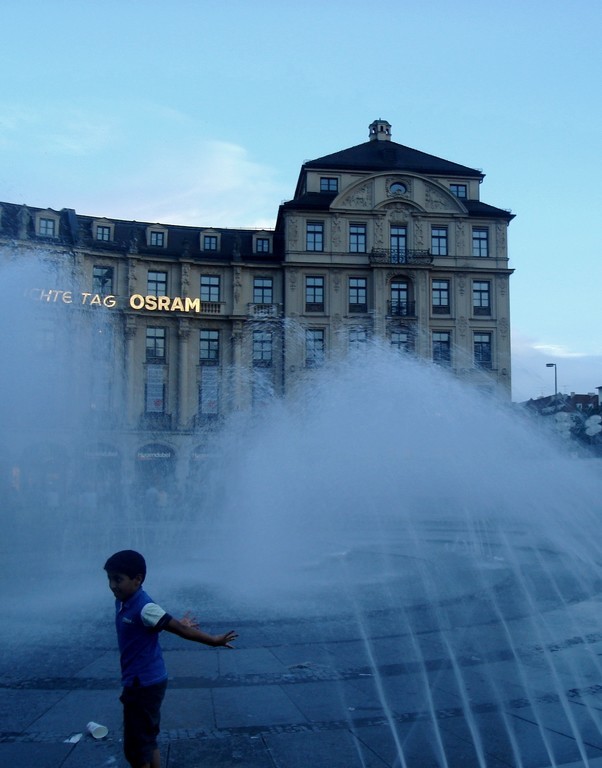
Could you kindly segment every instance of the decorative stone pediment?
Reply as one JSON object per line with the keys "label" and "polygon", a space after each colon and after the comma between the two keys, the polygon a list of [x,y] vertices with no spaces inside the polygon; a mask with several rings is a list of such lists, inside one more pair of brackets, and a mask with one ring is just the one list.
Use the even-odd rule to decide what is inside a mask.
{"label": "decorative stone pediment", "polygon": [[419,213],[418,209],[414,206],[406,203],[397,202],[384,205],[381,209],[387,212],[387,218],[391,224],[407,224],[411,218],[412,214]]}
{"label": "decorative stone pediment", "polygon": [[373,208],[375,203],[374,196],[374,180],[370,180],[360,182],[349,189],[336,201],[336,207],[358,210],[368,210]]}
{"label": "decorative stone pediment", "polygon": [[464,208],[458,199],[452,193],[436,184],[425,180],[422,183],[422,201],[425,211],[432,213],[447,213],[452,214],[465,213]]}

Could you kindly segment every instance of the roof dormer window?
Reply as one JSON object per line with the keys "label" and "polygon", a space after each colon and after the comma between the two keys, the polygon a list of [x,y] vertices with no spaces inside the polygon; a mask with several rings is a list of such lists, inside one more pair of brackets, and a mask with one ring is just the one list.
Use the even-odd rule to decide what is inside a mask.
{"label": "roof dormer window", "polygon": [[92,231],[94,240],[102,242],[111,242],[114,238],[114,224],[106,219],[100,219],[92,222]]}
{"label": "roof dormer window", "polygon": [[253,235],[253,252],[257,254],[269,254],[272,250],[272,238],[270,234],[263,232],[259,232]]}
{"label": "roof dormer window", "polygon": [[467,198],[467,184],[450,184],[450,192],[458,198],[465,199]]}
{"label": "roof dormer window", "polygon": [[158,248],[167,248],[168,231],[165,227],[157,226],[152,226],[147,228],[146,237],[147,235],[147,245]]}
{"label": "roof dormer window", "polygon": [[48,238],[57,238],[59,231],[59,219],[58,215],[51,211],[43,211],[36,214],[36,232],[38,236]]}
{"label": "roof dormer window", "polygon": [[206,252],[217,252],[220,248],[220,233],[212,229],[210,229],[200,233],[200,241],[201,251]]}
{"label": "roof dormer window", "polygon": [[320,177],[320,192],[332,192],[337,193],[338,191],[339,180],[335,177]]}

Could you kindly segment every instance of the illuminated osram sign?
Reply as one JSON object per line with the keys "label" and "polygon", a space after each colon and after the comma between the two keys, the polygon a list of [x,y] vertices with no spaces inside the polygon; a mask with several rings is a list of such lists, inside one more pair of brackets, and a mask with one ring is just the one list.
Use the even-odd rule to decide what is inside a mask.
{"label": "illuminated osram sign", "polygon": [[[163,311],[168,312],[201,313],[202,309],[200,298],[159,296],[134,294],[127,299],[130,310]],[[40,302],[66,304],[79,304],[89,306],[100,306],[108,308],[115,308],[118,304],[118,298],[113,295],[105,296],[87,292],[75,293],[71,291],[52,289],[36,289],[30,291],[31,298]]]}

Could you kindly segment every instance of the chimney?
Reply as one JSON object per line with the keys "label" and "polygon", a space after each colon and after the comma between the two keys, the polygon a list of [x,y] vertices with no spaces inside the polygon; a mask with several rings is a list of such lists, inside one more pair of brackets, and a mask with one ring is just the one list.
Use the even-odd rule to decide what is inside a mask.
{"label": "chimney", "polygon": [[369,135],[370,141],[391,141],[391,126],[389,122],[380,118],[372,122],[369,127]]}

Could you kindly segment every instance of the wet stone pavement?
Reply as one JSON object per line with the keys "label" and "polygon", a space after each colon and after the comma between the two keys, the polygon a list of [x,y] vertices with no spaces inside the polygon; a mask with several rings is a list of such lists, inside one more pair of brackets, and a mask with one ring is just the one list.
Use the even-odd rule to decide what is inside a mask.
{"label": "wet stone pavement", "polygon": [[[558,625],[554,642],[544,646],[533,643],[526,623],[523,643],[511,653],[500,640],[500,627],[488,624],[440,633],[427,627],[414,638],[403,632],[389,611],[377,611],[366,635],[344,613],[304,619],[244,619],[235,623],[241,637],[234,651],[196,646],[164,633],[162,639],[170,680],[163,708],[161,743],[163,766],[170,768],[357,768],[429,767],[478,768],[570,766],[602,766],[602,678],[599,667],[602,642],[600,597],[595,596],[548,612],[548,626]],[[121,745],[118,660],[109,612],[93,620],[77,621],[66,638],[41,632],[15,638],[7,628],[3,630],[0,676],[0,765],[7,768],[126,768]],[[465,653],[452,662],[444,650],[454,631],[461,631]],[[108,736],[98,742],[84,732],[89,719],[108,726]],[[222,615],[203,627],[215,631],[226,629]],[[576,637],[568,628],[576,621],[589,631]],[[519,638],[523,619],[518,618],[512,634]],[[84,734],[75,744],[68,739]],[[421,662],[415,661],[418,643]]]}

